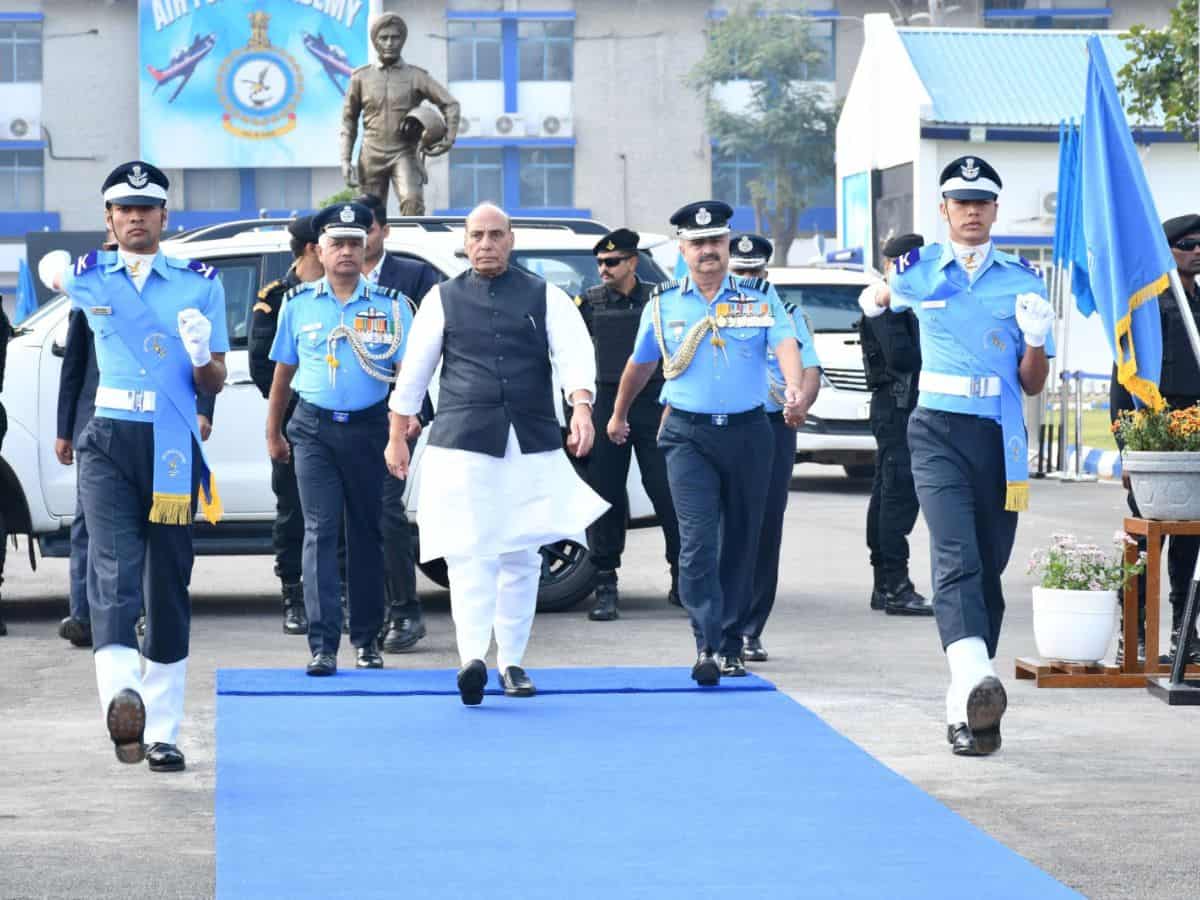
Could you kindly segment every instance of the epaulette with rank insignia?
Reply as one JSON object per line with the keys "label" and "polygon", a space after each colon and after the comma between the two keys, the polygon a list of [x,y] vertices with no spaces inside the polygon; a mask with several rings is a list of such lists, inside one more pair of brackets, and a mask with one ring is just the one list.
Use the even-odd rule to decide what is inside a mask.
{"label": "epaulette with rank insignia", "polygon": [[1043,277],[1040,267],[1036,266],[1027,259],[1020,256],[1016,257],[1018,264],[1039,278]]}
{"label": "epaulette with rank insignia", "polygon": [[755,277],[742,277],[736,279],[739,286],[764,293],[770,288],[770,284],[766,279]]}
{"label": "epaulette with rank insignia", "polygon": [[798,305],[789,301],[782,301],[783,308],[790,315],[794,315],[799,309]]}
{"label": "epaulette with rank insignia", "polygon": [[309,287],[309,284],[303,282],[296,285],[289,289],[284,295],[282,299],[285,300],[289,300],[296,296],[296,295]]}
{"label": "epaulette with rank insignia", "polygon": [[258,291],[257,296],[259,300],[265,300],[269,293],[282,284],[282,280],[277,279],[267,284]]}
{"label": "epaulette with rank insignia", "polygon": [[93,250],[87,254],[79,257],[75,262],[74,271],[74,275],[79,275],[91,268],[95,266],[98,259],[98,251]]}
{"label": "epaulette with rank insignia", "polygon": [[371,288],[375,293],[384,295],[390,299],[399,299],[403,296],[402,292],[395,288],[383,286],[374,283]]}
{"label": "epaulette with rank insignia", "polygon": [[677,279],[657,283],[652,289],[651,296],[655,296],[680,286],[682,280],[678,279]]}
{"label": "epaulette with rank insignia", "polygon": [[210,264],[199,260],[188,260],[186,268],[198,274],[207,279],[215,279],[217,274],[216,268]]}

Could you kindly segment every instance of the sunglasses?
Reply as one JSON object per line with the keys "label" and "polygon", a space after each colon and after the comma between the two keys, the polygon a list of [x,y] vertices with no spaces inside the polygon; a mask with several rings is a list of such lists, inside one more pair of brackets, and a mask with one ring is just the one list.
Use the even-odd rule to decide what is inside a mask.
{"label": "sunglasses", "polygon": [[1172,246],[1180,251],[1189,252],[1193,251],[1200,247],[1200,239],[1194,238],[1185,238],[1175,242]]}
{"label": "sunglasses", "polygon": [[608,268],[615,267],[623,262],[633,258],[632,254],[623,256],[603,257],[596,257],[597,265],[602,268]]}

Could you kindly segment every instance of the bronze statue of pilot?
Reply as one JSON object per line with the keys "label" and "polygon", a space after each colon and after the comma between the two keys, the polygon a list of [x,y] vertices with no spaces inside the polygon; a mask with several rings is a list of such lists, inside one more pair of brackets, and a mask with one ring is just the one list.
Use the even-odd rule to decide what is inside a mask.
{"label": "bronze statue of pilot", "polygon": [[[423,186],[427,180],[422,157],[439,155],[448,151],[456,139],[460,118],[460,105],[449,92],[423,69],[405,63],[400,55],[409,29],[399,14],[385,13],[371,25],[370,36],[379,61],[356,68],[352,74],[343,105],[340,150],[342,174],[347,185],[380,197],[386,206],[390,181],[395,187],[402,215],[422,215],[425,211]],[[352,155],[362,114],[362,142],[355,172]],[[440,117],[422,102],[428,101],[442,113]]]}

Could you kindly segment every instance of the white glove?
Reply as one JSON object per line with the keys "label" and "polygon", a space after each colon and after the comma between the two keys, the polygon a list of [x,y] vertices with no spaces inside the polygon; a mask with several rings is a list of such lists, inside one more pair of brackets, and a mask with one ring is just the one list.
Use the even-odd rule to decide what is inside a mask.
{"label": "white glove", "polygon": [[883,284],[873,283],[864,288],[859,294],[858,301],[860,307],[867,318],[874,318],[886,312],[887,307],[878,304],[877,297],[887,287]]}
{"label": "white glove", "polygon": [[1026,345],[1032,347],[1044,346],[1046,338],[1054,323],[1054,313],[1052,305],[1040,295],[1033,293],[1017,294],[1015,312],[1017,324],[1024,336]]}
{"label": "white glove", "polygon": [[211,322],[196,308],[187,308],[178,313],[179,334],[194,367],[203,367],[211,361],[211,355],[209,347],[212,328]]}
{"label": "white glove", "polygon": [[39,279],[47,288],[53,291],[62,291],[66,273],[72,264],[72,258],[68,251],[60,249],[50,251],[41,257],[37,265]]}

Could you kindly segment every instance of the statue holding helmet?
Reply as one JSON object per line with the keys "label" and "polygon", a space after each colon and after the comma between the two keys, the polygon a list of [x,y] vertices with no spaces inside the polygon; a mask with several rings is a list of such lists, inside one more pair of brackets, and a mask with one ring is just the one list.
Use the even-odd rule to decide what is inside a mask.
{"label": "statue holding helmet", "polygon": [[[428,181],[423,158],[447,153],[456,138],[460,119],[460,105],[451,94],[423,69],[405,63],[400,55],[409,31],[401,15],[386,12],[372,23],[369,33],[379,61],[355,69],[347,89],[342,112],[340,155],[342,174],[347,185],[380,197],[386,206],[390,184],[395,186],[402,215],[424,215],[424,184]],[[352,163],[353,149],[362,119],[362,141],[356,166]]]}

